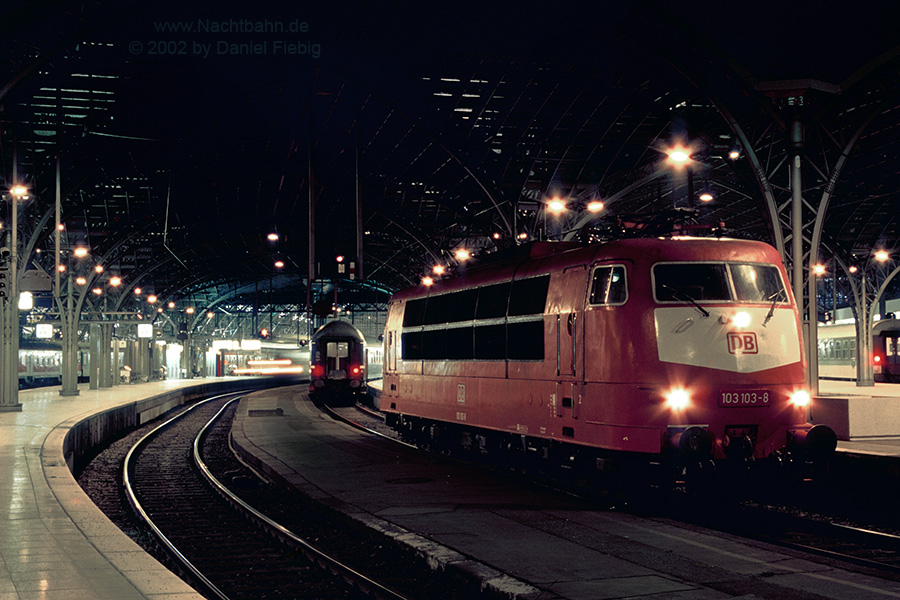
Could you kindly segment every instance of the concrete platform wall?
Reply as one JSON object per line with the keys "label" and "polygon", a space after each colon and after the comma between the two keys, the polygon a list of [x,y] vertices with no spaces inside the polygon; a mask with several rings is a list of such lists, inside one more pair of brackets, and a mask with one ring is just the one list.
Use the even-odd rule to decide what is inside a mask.
{"label": "concrete platform wall", "polygon": [[63,423],[61,427],[70,427],[63,441],[63,449],[64,458],[70,472],[74,472],[76,462],[92,449],[110,441],[126,430],[146,423],[171,409],[209,394],[222,394],[243,389],[256,389],[272,386],[274,381],[267,379],[238,380],[205,382],[195,386],[175,390],[101,412],[74,423]]}
{"label": "concrete platform wall", "polygon": [[814,405],[813,422],[826,424],[833,428],[840,440],[858,440],[872,438],[900,438],[900,398],[893,396],[853,396],[849,397],[816,397]]}

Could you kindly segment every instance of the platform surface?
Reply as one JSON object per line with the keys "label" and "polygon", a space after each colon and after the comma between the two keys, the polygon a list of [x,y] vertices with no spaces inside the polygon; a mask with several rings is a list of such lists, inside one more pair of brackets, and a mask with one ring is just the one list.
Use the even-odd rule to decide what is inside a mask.
{"label": "platform surface", "polygon": [[[92,504],[63,464],[60,449],[66,423],[109,408],[207,380],[174,380],[93,390],[81,385],[79,397],[61,397],[58,386],[20,392],[21,412],[0,412],[0,593],[0,600],[71,600],[94,599],[125,600],[151,598],[158,600],[198,600],[200,596],[138,547]],[[457,547],[466,552],[495,554],[504,548],[479,543],[477,530],[473,535],[458,529],[458,507],[477,503],[473,495],[462,501],[439,494],[436,498],[420,498],[406,495],[417,485],[394,484],[388,488],[397,498],[372,507],[365,503],[365,487],[345,500],[357,512],[373,515],[373,519],[415,531],[418,526],[443,540],[447,548]],[[581,576],[553,587],[560,597],[619,597],[600,594],[598,586],[635,585],[660,597],[727,597],[669,575],[639,569],[613,581],[599,583]],[[282,399],[273,401],[289,409],[276,428],[269,419],[259,419],[256,427],[269,420],[264,432],[256,431],[253,439],[266,448],[266,457],[280,456],[289,464],[296,449],[294,427],[311,416],[300,417],[298,404]],[[780,579],[826,582],[827,577],[795,568],[787,557],[775,554],[763,559],[740,558],[747,575],[775,561]],[[858,388],[851,382],[823,382],[821,393],[849,397],[896,397],[900,402],[900,385],[878,384],[871,388]],[[329,452],[325,463],[302,466],[302,461],[295,461],[297,477],[314,479],[332,467],[353,472],[368,460]],[[840,451],[900,457],[900,437],[893,439],[839,442]],[[679,540],[682,533],[647,532],[644,525],[616,521],[603,524],[611,536]],[[601,516],[560,508],[554,513],[539,511],[531,516],[539,521],[546,518],[571,528],[583,518],[595,523]],[[718,561],[720,552],[733,553],[734,544],[702,536],[686,543],[703,556],[707,545],[716,549],[703,564]],[[511,518],[494,507],[490,515],[471,515],[476,531],[482,517],[487,525],[505,527]],[[867,598],[866,583],[849,582],[834,589],[859,593],[832,597]],[[513,535],[502,545],[515,548],[508,561],[521,563],[520,571],[532,565],[520,556],[519,539]],[[342,482],[333,489],[326,480],[318,494],[342,496],[347,485]],[[538,544],[549,544],[556,539],[556,531],[540,533],[540,526],[534,523]],[[585,554],[582,571],[597,560],[597,549]],[[880,590],[881,597],[900,597],[900,591],[893,587]],[[408,472],[398,472],[395,481],[415,481]],[[567,542],[556,550],[569,553],[579,548]],[[543,578],[550,566],[533,571]],[[274,400],[253,400],[268,405]],[[621,519],[606,514],[603,519]],[[458,550],[446,556],[460,556]],[[551,553],[539,551],[543,558]]]}
{"label": "platform surface", "polygon": [[204,381],[195,379],[165,381],[90,390],[87,384],[79,386],[80,396],[60,397],[59,386],[20,391],[21,412],[0,412],[0,600],[203,600],[200,595],[140,548],[103,515],[76,483],[62,458],[62,437],[65,431],[61,424],[117,406]]}
{"label": "platform surface", "polygon": [[505,477],[443,461],[437,457],[399,450],[395,446],[325,417],[307,399],[302,386],[254,393],[243,398],[232,430],[236,441],[266,465],[266,470],[311,496],[425,553],[436,564],[477,574],[485,586],[524,599],[590,600],[639,597],[652,599],[673,598],[709,599],[728,598],[854,599],[900,598],[900,583],[835,568],[766,544],[670,522],[649,521],[632,515],[600,510],[560,495],[515,484]]}

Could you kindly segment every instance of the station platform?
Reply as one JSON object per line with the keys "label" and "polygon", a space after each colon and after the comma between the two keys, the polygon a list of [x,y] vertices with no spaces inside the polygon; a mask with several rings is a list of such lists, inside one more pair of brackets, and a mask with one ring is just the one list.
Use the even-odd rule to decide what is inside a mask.
{"label": "station platform", "polygon": [[830,425],[838,435],[838,452],[885,457],[900,457],[900,384],[876,383],[872,386],[860,387],[854,381],[820,380],[819,393],[814,400],[812,412],[812,422]]}
{"label": "station platform", "polygon": [[527,600],[589,600],[622,598],[673,599],[766,598],[795,600],[900,598],[900,583],[845,570],[769,545],[672,522],[649,521],[629,514],[602,511],[561,494],[536,489],[497,474],[400,448],[326,417],[307,398],[302,386],[261,391],[243,397],[232,428],[233,442],[247,460],[277,480],[383,534],[442,569],[474,581],[497,597]]}
{"label": "station platform", "polygon": [[[202,597],[135,544],[99,511],[75,482],[63,451],[63,440],[73,425],[94,414],[223,378],[207,380],[172,380],[94,390],[79,385],[80,396],[61,397],[57,387],[20,391],[21,412],[0,412],[0,600],[141,600],[198,600]],[[536,565],[552,556],[563,557],[582,552],[576,541],[560,541],[541,524],[546,518],[567,530],[581,523],[610,530],[609,535],[641,540],[652,539],[663,548],[670,542],[689,551],[690,568],[734,558],[736,542],[671,531],[650,532],[645,526],[558,505],[552,513],[515,510],[517,517],[537,520],[521,532],[510,531],[504,539],[485,542],[479,526],[504,528],[509,524],[502,499],[490,481],[460,497],[446,495],[448,486],[438,486],[429,498],[408,494],[412,489],[430,486],[394,484],[385,488],[383,473],[367,483],[354,478],[371,471],[367,466],[373,457],[333,452],[333,441],[319,448],[303,448],[295,438],[310,423],[339,427],[298,400],[302,395],[270,392],[253,395],[251,401],[262,409],[274,404],[284,409],[285,418],[245,418],[237,429],[263,459],[274,464],[311,495],[342,506],[362,520],[418,545],[438,564],[469,569],[483,577],[486,585],[507,591],[507,596],[528,598],[552,567]],[[608,581],[591,579],[617,563],[602,560],[603,551],[587,548],[584,560],[565,568],[572,580],[552,586],[557,598],[616,597],[613,588],[622,585],[657,597],[726,598],[671,574],[631,567]],[[748,553],[736,568],[742,578],[758,571],[773,572],[781,579],[813,583],[826,581],[791,559],[768,551]],[[877,384],[872,388],[858,388],[851,382],[823,382],[820,397],[864,403],[872,401],[900,405],[900,386]],[[900,458],[900,425],[892,437],[840,440],[838,451]],[[393,481],[416,481],[414,473],[398,465]],[[850,583],[844,587],[858,591],[854,598],[873,597],[862,591],[868,583]],[[900,588],[882,589],[882,596],[900,598]],[[447,482],[456,480],[456,473],[448,473]],[[472,506],[484,503],[483,514]],[[520,579],[506,573],[524,573]]]}
{"label": "station platform", "polygon": [[79,396],[61,397],[58,386],[20,391],[21,412],[0,412],[0,600],[200,600],[204,598],[143,550],[104,516],[78,485],[69,470],[63,451],[63,440],[67,431],[78,421],[102,411],[196,385],[200,380],[163,381],[91,390],[87,384],[79,387]]}

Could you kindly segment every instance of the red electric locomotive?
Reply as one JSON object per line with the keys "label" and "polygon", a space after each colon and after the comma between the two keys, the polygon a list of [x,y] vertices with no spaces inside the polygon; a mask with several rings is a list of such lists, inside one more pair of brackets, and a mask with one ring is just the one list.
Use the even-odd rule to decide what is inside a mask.
{"label": "red electric locomotive", "polygon": [[560,466],[580,464],[599,469],[614,468],[621,460],[646,457],[648,464],[680,464],[684,470],[721,461],[742,465],[768,457],[826,458],[834,449],[837,437],[829,427],[807,423],[809,401],[797,311],[779,254],[766,243],[730,239],[632,239],[587,246],[564,243],[537,243],[519,250],[518,255],[473,268],[436,284],[398,292],[390,302],[385,333],[385,364],[381,407],[394,427],[427,446],[444,448],[459,447],[483,453],[512,450]]}

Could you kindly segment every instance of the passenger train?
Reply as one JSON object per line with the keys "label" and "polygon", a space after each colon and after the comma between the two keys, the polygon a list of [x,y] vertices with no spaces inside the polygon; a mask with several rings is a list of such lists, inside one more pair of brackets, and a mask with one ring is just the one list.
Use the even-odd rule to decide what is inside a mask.
{"label": "passenger train", "polygon": [[516,249],[511,256],[466,269],[452,278],[396,293],[390,301],[384,338],[385,360],[381,407],[390,425],[421,446],[474,452],[480,455],[502,454],[547,466],[621,472],[638,464],[661,465],[676,478],[734,465],[742,473],[750,463],[768,458],[772,464],[817,465],[833,453],[837,438],[829,427],[806,422],[810,405],[798,313],[779,254],[769,245],[755,241],[697,238],[642,238],[593,245],[541,242]]}
{"label": "passenger train", "polygon": [[[827,379],[857,380],[857,363],[859,359],[857,349],[856,326],[854,322],[849,324],[821,325],[817,329],[818,347],[818,361],[819,377]],[[900,381],[900,320],[892,316],[875,322],[872,333],[873,348],[870,359],[873,364],[875,381],[879,382],[896,383]]]}
{"label": "passenger train", "polygon": [[[19,388],[28,388],[52,385],[60,385],[62,380],[61,372],[62,356],[61,344],[49,341],[31,340],[21,340],[19,344],[18,374],[19,382]],[[87,381],[83,366],[87,364],[88,351],[79,350],[77,354],[77,371],[78,381]]]}
{"label": "passenger train", "polygon": [[368,353],[365,337],[349,322],[336,320],[327,322],[316,330],[311,337],[310,352],[310,371],[309,394],[315,400],[342,400],[355,401],[364,397],[367,392],[367,367],[370,360],[376,364],[380,364],[380,352]]}

